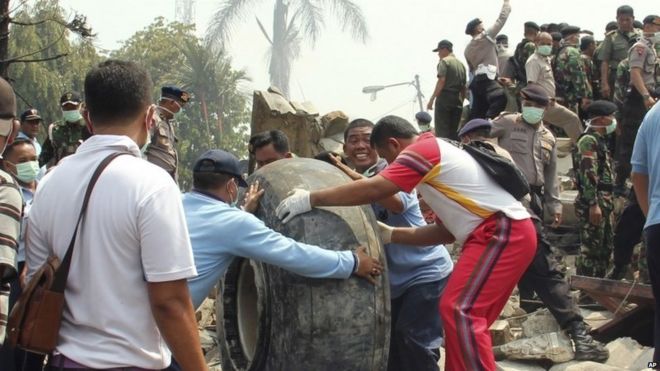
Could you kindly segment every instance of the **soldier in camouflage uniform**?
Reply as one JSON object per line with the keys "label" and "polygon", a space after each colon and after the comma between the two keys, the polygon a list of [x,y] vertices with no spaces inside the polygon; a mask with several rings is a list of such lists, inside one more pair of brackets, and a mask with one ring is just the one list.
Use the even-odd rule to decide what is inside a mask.
{"label": "soldier in camouflage uniform", "polygon": [[534,22],[529,21],[524,24],[524,38],[516,47],[513,57],[510,59],[513,65],[514,77],[518,82],[516,94],[527,85],[527,81],[525,66],[527,61],[531,55],[535,53],[536,49],[536,45],[535,43],[540,31],[540,27]]}
{"label": "soldier in camouflage uniform", "polygon": [[614,206],[612,190],[613,178],[611,160],[607,146],[607,136],[615,131],[616,123],[614,116],[616,105],[607,101],[601,100],[591,103],[587,110],[588,115],[587,129],[578,141],[573,154],[573,161],[578,193],[575,202],[575,212],[579,222],[581,245],[581,251],[576,262],[577,274],[596,277],[606,277],[613,246],[612,237],[613,233],[611,217]]}
{"label": "soldier in camouflage uniform", "polygon": [[177,139],[174,132],[174,123],[175,115],[181,112],[183,108],[189,101],[191,97],[189,93],[172,86],[165,86],[161,88],[161,96],[158,103],[159,120],[156,124],[152,138],[146,149],[145,154],[148,161],[166,170],[178,184],[178,176],[177,172],[178,162],[178,154],[176,148]]}
{"label": "soldier in camouflage uniform", "polygon": [[600,88],[600,73],[597,62],[594,58],[595,56],[596,42],[593,36],[587,35],[580,40],[581,59],[584,64],[587,75],[587,78],[592,88],[592,96],[595,100],[599,94]]}
{"label": "soldier in camouflage uniform", "polygon": [[61,159],[74,153],[82,142],[87,139],[92,135],[81,113],[81,100],[79,95],[74,92],[67,92],[60,98],[60,104],[62,111],[63,119],[49,125],[48,130],[48,135],[42,147],[42,151],[39,157],[39,162],[40,166],[46,165],[49,168],[56,165]]}
{"label": "soldier in camouflage uniform", "polygon": [[634,17],[633,9],[629,6],[625,5],[617,8],[617,29],[608,32],[606,35],[598,54],[598,59],[602,62],[600,67],[601,75],[601,96],[605,99],[612,100],[614,82],[618,65],[623,59],[627,58],[628,51],[633,44],[641,37],[641,32],[633,27]]}
{"label": "soldier in camouflage uniform", "polygon": [[592,97],[592,89],[587,77],[585,65],[580,56],[580,52],[578,48],[579,36],[580,28],[573,26],[565,26],[561,31],[563,39],[563,45],[556,58],[554,70],[554,75],[556,83],[557,95],[557,101],[574,112],[578,114],[578,103],[585,109]]}

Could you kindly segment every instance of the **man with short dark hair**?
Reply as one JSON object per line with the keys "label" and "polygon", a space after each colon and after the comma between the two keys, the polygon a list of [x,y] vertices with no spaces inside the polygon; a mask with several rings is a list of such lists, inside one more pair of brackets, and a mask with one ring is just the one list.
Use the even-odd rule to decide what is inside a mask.
{"label": "man with short dark hair", "polygon": [[36,151],[37,156],[39,156],[41,152],[42,148],[37,138],[42,119],[37,110],[32,107],[21,114],[21,131],[18,133],[17,138],[24,138],[30,140],[34,147]]}
{"label": "man with short dark hair", "polygon": [[148,161],[162,168],[168,172],[175,182],[178,182],[178,153],[176,147],[178,140],[174,131],[174,125],[176,117],[182,113],[185,106],[191,99],[191,95],[187,92],[175,86],[165,86],[161,88],[161,95],[157,106],[159,118],[155,129],[149,143],[144,152]]}
{"label": "man with short dark hair", "polygon": [[503,27],[511,11],[509,0],[504,0],[499,16],[494,25],[486,30],[478,17],[467,23],[465,33],[473,38],[465,48],[465,57],[473,77],[469,87],[472,94],[472,102],[470,114],[470,119],[477,118],[494,118],[506,108],[507,100],[504,90],[496,80],[498,73],[498,62],[495,38]]}
{"label": "man with short dark hair", "polygon": [[386,244],[391,242],[407,245],[428,245],[456,242],[463,245],[461,254],[442,295],[440,309],[445,333],[446,369],[457,370],[495,370],[495,363],[488,329],[498,316],[516,284],[533,258],[536,248],[535,232],[528,213],[516,199],[494,181],[471,155],[454,145],[429,133],[418,135],[411,123],[397,116],[386,116],[380,120],[373,129],[370,140],[379,155],[387,160],[390,165],[375,176],[335,187],[311,192],[298,188],[277,207],[276,214],[285,222],[318,206],[348,206],[376,202],[401,191],[410,193],[416,188],[438,217],[438,223],[416,228],[393,228],[381,224],[381,238]]}
{"label": "man with short dark hair", "polygon": [[592,99],[592,89],[587,77],[585,65],[580,56],[580,52],[578,48],[580,31],[579,27],[567,25],[561,29],[562,41],[562,45],[555,59],[554,70],[553,72],[556,85],[556,101],[577,114],[579,105],[582,109],[586,109]]}
{"label": "man with short dark hair", "polygon": [[433,109],[435,104],[434,116],[435,132],[437,136],[442,137],[456,139],[456,134],[461,117],[466,90],[466,70],[463,64],[453,55],[453,44],[447,40],[441,40],[433,51],[438,53],[440,59],[437,68],[437,80],[434,91],[429,100],[426,108],[429,110]]}
{"label": "man with short dark hair", "polygon": [[293,157],[293,155],[290,151],[289,143],[286,134],[279,130],[270,130],[253,135],[250,139],[249,144],[249,152],[255,159],[258,168],[278,160]]}
{"label": "man with short dark hair", "polygon": [[296,241],[270,229],[260,220],[249,212],[255,211],[259,197],[264,193],[252,186],[246,197],[245,211],[235,207],[238,201],[239,187],[248,187],[240,172],[239,161],[231,154],[222,150],[209,150],[200,156],[196,161],[193,168],[193,190],[183,195],[183,204],[196,266],[199,274],[188,281],[194,308],[199,307],[236,257],[243,257],[271,264],[307,277],[346,279],[354,274],[373,282],[374,268],[379,274],[382,268],[378,260],[367,255],[364,247],[358,248],[356,252],[346,251],[333,251]]}
{"label": "man with short dark hair", "polygon": [[[441,245],[429,245],[421,247],[407,246],[394,243],[389,243],[384,246],[388,263],[388,272],[391,295],[392,326],[388,370],[397,371],[438,370],[439,348],[442,341],[442,325],[437,306],[448,277],[454,266],[445,247]],[[374,125],[370,120],[358,119],[350,122],[344,133],[346,139],[343,148],[346,157],[354,165],[355,171],[336,163],[337,166],[355,180],[376,175],[387,166],[387,162],[379,157],[369,141]],[[417,192],[408,193],[401,192],[371,204],[377,219],[381,222],[393,227],[419,227],[427,225],[420,210]]]}
{"label": "man with short dark hair", "polygon": [[529,21],[524,23],[524,38],[516,47],[513,57],[514,71],[515,72],[514,76],[518,83],[518,89],[522,89],[527,84],[527,80],[525,66],[527,61],[531,55],[533,55],[536,50],[536,40],[540,32],[540,27],[535,22]]}
{"label": "man with short dark hair", "polygon": [[604,40],[602,44],[598,58],[601,62],[600,70],[601,80],[601,96],[605,99],[611,100],[614,86],[614,81],[618,64],[627,57],[628,51],[632,46],[641,36],[641,32],[635,29],[633,24],[635,19],[633,8],[627,5],[617,7],[616,18],[617,29],[607,32]]}
{"label": "man with short dark hair", "polygon": [[201,349],[197,327],[186,280],[196,275],[195,268],[178,187],[164,170],[142,159],[140,149],[148,142],[155,124],[156,106],[151,104],[152,84],[148,71],[132,62],[109,59],[93,68],[85,77],[86,117],[96,134],[80,145],[76,153],[68,157],[41,180],[31,209],[26,247],[27,279],[31,278],[50,256],[56,256],[62,261],[67,250],[89,180],[101,161],[118,152],[126,153],[113,160],[99,177],[89,199],[89,205],[77,237],[65,291],[66,299],[56,352],[48,361],[52,370],[93,369],[163,369],[169,366],[172,352],[184,370],[207,370]]}

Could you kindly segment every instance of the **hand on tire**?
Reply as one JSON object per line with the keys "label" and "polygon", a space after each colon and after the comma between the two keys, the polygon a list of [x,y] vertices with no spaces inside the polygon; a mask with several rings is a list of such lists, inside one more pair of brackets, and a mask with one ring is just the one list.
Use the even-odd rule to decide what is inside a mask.
{"label": "hand on tire", "polygon": [[310,192],[302,189],[294,189],[286,199],[282,200],[276,209],[276,216],[286,224],[295,216],[311,211],[312,208],[310,202]]}
{"label": "hand on tire", "polygon": [[359,260],[358,269],[354,274],[361,277],[373,284],[377,284],[376,283],[375,277],[379,276],[383,271],[384,268],[378,259],[372,257],[367,254],[367,249],[363,246],[359,246],[356,252]]}
{"label": "hand on tire", "polygon": [[258,206],[259,201],[265,190],[259,188],[259,181],[257,180],[253,184],[249,186],[248,190],[245,194],[244,199],[244,204],[242,208],[245,212],[254,213]]}

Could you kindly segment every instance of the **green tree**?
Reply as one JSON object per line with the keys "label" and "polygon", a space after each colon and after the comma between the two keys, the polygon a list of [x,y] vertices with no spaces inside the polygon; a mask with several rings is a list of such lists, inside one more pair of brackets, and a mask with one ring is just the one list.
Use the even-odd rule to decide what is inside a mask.
{"label": "green tree", "polygon": [[221,50],[209,47],[194,35],[194,26],[177,23],[166,23],[163,18],[156,18],[153,23],[124,42],[120,49],[112,53],[113,57],[131,60],[139,60],[151,74],[155,84],[154,98],[158,97],[162,85],[177,85],[192,93],[194,98],[186,107],[185,112],[177,118],[176,134],[179,140],[177,146],[180,160],[179,175],[181,189],[188,190],[191,185],[192,175],[190,170],[194,161],[200,153],[210,148],[222,148],[242,157],[247,157],[247,142],[249,134],[249,110],[247,96],[239,91],[240,84],[247,80],[245,71],[232,69],[231,61]]}
{"label": "green tree", "polygon": [[[289,84],[292,68],[292,64],[300,55],[301,44],[303,40],[307,40],[314,46],[325,26],[324,12],[327,8],[333,13],[339,22],[343,31],[349,31],[354,38],[364,42],[368,37],[366,22],[361,8],[354,2],[350,0],[274,0],[273,32],[269,35],[261,21],[256,19],[259,27],[271,46],[270,51],[269,73],[271,84],[281,90],[285,96],[289,96]],[[231,30],[235,23],[243,19],[250,7],[254,8],[260,0],[222,0],[210,24],[207,34],[207,39],[217,45],[223,46],[230,40]]]}
{"label": "green tree", "polygon": [[[91,34],[81,37],[79,32],[72,32],[66,20],[66,15],[57,0],[39,0],[29,5],[22,5],[11,18],[12,25],[8,41],[8,56],[3,60],[7,61],[7,75],[19,97],[19,112],[30,107],[38,108],[46,124],[60,119],[59,97],[67,90],[82,91],[85,72],[100,61],[102,57],[98,54],[91,41]],[[45,135],[45,126],[42,131]]]}

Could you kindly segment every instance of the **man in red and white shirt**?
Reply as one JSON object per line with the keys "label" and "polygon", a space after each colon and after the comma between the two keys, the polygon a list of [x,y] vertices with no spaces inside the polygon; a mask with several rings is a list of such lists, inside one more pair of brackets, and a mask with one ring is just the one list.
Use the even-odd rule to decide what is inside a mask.
{"label": "man in red and white shirt", "polygon": [[295,190],[291,196],[281,202],[276,212],[285,223],[295,216],[319,206],[347,206],[371,203],[401,191],[410,192],[416,188],[438,217],[435,224],[417,228],[392,228],[381,225],[381,237],[384,243],[392,242],[410,245],[424,245],[457,242],[463,245],[461,254],[440,301],[440,309],[445,332],[446,370],[496,370],[488,329],[500,313],[515,286],[533,258],[536,248],[536,233],[529,214],[517,200],[495,182],[467,152],[429,133],[418,135],[413,126],[404,119],[394,116],[387,116],[379,121],[372,131],[371,142],[381,157],[385,158],[391,165],[374,177],[331,188],[311,192],[300,189]]}

